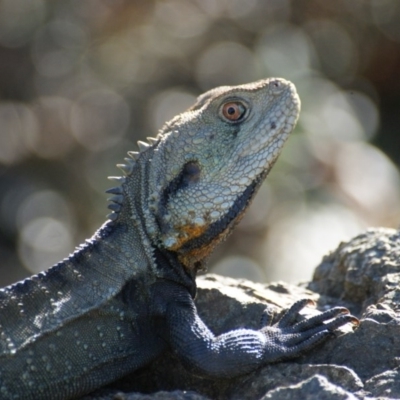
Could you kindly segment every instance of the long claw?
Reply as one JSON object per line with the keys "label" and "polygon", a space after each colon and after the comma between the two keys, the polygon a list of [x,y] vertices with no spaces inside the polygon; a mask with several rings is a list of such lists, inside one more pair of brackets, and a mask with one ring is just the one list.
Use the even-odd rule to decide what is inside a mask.
{"label": "long claw", "polygon": [[344,314],[349,314],[349,310],[343,307],[335,307],[313,317],[304,320],[296,324],[292,327],[294,332],[300,332],[308,330],[316,327],[331,319]]}
{"label": "long claw", "polygon": [[359,320],[355,317],[351,315],[341,315],[335,319],[325,324],[326,329],[328,329],[331,331],[333,331],[338,328],[348,323],[350,323],[354,325],[354,326],[358,326],[360,324]]}
{"label": "long claw", "polygon": [[297,317],[300,310],[302,310],[305,306],[310,305],[315,305],[315,302],[311,299],[302,299],[298,301],[297,301],[287,310],[285,312],[281,318],[278,323],[278,327],[283,328],[290,327]]}

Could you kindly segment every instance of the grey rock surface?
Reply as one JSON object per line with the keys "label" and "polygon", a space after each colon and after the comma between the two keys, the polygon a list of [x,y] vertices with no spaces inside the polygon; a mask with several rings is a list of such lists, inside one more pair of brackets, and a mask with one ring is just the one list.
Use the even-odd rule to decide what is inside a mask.
{"label": "grey rock surface", "polygon": [[310,400],[357,400],[355,396],[336,385],[332,384],[325,378],[319,375],[316,375],[298,384],[284,387],[279,387],[267,393],[261,400],[291,400],[295,399]]}
{"label": "grey rock surface", "polygon": [[365,390],[369,392],[374,396],[386,397],[395,398],[400,398],[400,372],[398,368],[394,368],[396,369],[385,371],[384,373],[374,376],[370,379],[365,382]]}
{"label": "grey rock surface", "polygon": [[324,257],[320,265],[316,268],[312,282],[308,285],[309,289],[321,294],[341,299],[353,304],[357,311],[365,317],[370,317],[383,322],[388,322],[399,317],[397,313],[400,309],[400,290],[399,286],[400,260],[400,231],[382,228],[368,230],[346,243],[341,243],[335,251]]}
{"label": "grey rock surface", "polygon": [[209,398],[201,395],[197,393],[188,391],[171,391],[170,392],[162,391],[153,394],[131,393],[115,392],[105,391],[103,395],[99,394],[94,396],[86,396],[81,399],[84,400],[88,400],[92,399],[101,400],[160,400],[210,400]]}
{"label": "grey rock surface", "polygon": [[[342,245],[325,257],[316,269],[312,282],[302,287],[279,282],[266,285],[209,274],[198,279],[198,294],[196,303],[201,317],[216,334],[242,326],[259,328],[262,311],[267,307],[277,317],[282,310],[297,300],[305,297],[313,299],[317,304],[317,309],[307,307],[302,314],[312,314],[334,306],[346,306],[362,320],[359,328],[354,331],[349,327],[334,339],[325,343],[313,352],[293,361],[268,365],[252,374],[229,380],[218,380],[207,379],[190,374],[172,354],[167,354],[148,367],[135,373],[112,385],[108,395],[94,394],[84,399],[204,399],[208,398],[217,400],[260,399],[400,399],[400,231],[388,229],[371,229]],[[116,389],[127,394],[115,394]]]}

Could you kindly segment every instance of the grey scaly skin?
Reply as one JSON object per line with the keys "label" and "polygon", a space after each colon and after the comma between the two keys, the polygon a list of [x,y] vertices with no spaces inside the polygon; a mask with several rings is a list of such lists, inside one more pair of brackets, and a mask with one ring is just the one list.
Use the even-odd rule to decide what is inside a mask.
{"label": "grey scaly skin", "polygon": [[113,211],[108,220],[90,239],[70,256],[45,272],[0,290],[0,399],[69,399],[89,392],[151,362],[167,348],[172,348],[188,368],[200,374],[216,377],[232,377],[247,373],[267,363],[295,357],[311,349],[332,335],[332,331],[349,322],[356,324],[356,318],[345,314],[348,310],[337,308],[298,323],[293,322],[299,310],[307,304],[308,300],[295,303],[274,326],[267,325],[258,330],[241,329],[231,331],[216,337],[199,318],[193,300],[196,291],[195,276],[215,246],[225,238],[242,216],[263,180],[271,169],[298,118],[300,102],[293,84],[282,79],[268,79],[241,86],[216,88],[200,96],[192,108],[168,122],[155,139],[150,138],[148,143],[139,142],[140,153],[130,152],[126,164],[120,165],[127,175],[118,179],[120,185],[107,191],[112,194],[110,207]]}

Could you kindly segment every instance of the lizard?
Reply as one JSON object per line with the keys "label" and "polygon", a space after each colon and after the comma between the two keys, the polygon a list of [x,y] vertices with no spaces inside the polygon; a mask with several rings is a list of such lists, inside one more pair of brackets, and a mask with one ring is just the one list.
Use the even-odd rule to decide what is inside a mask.
{"label": "lizard", "polygon": [[124,171],[123,176],[113,177],[119,183],[109,190],[111,215],[95,234],[68,257],[46,271],[0,290],[0,399],[71,399],[94,390],[152,362],[167,349],[172,349],[187,368],[195,373],[216,378],[230,378],[248,373],[266,364],[297,357],[335,335],[336,329],[348,323],[357,325],[357,320],[345,308],[337,307],[297,322],[298,312],[310,302],[308,298],[294,303],[276,322],[265,316],[259,330],[241,328],[215,336],[199,317],[194,302],[196,291],[195,274],[203,268],[216,245],[225,239],[242,217],[261,184],[273,166],[299,117],[300,101],[294,85],[282,78],[270,78],[247,84],[213,89],[200,96],[193,106],[164,125],[155,138],[148,138],[148,142],[138,141],[139,151],[129,152],[124,164],[117,165]]}

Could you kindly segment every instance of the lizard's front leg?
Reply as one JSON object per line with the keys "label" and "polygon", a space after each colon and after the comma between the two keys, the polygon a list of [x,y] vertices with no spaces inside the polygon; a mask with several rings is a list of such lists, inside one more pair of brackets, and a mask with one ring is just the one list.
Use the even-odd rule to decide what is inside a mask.
{"label": "lizard's front leg", "polygon": [[347,323],[358,324],[358,319],[348,314],[346,309],[338,307],[330,310],[297,323],[292,323],[299,312],[310,300],[300,300],[287,310],[276,324],[264,327],[260,330],[242,329],[233,330],[218,336],[213,334],[199,317],[194,303],[186,289],[173,284],[168,289],[169,297],[165,314],[168,334],[168,340],[172,348],[185,365],[195,371],[205,375],[216,377],[232,377],[250,372],[265,364],[299,356],[317,345],[332,336],[335,329]]}

